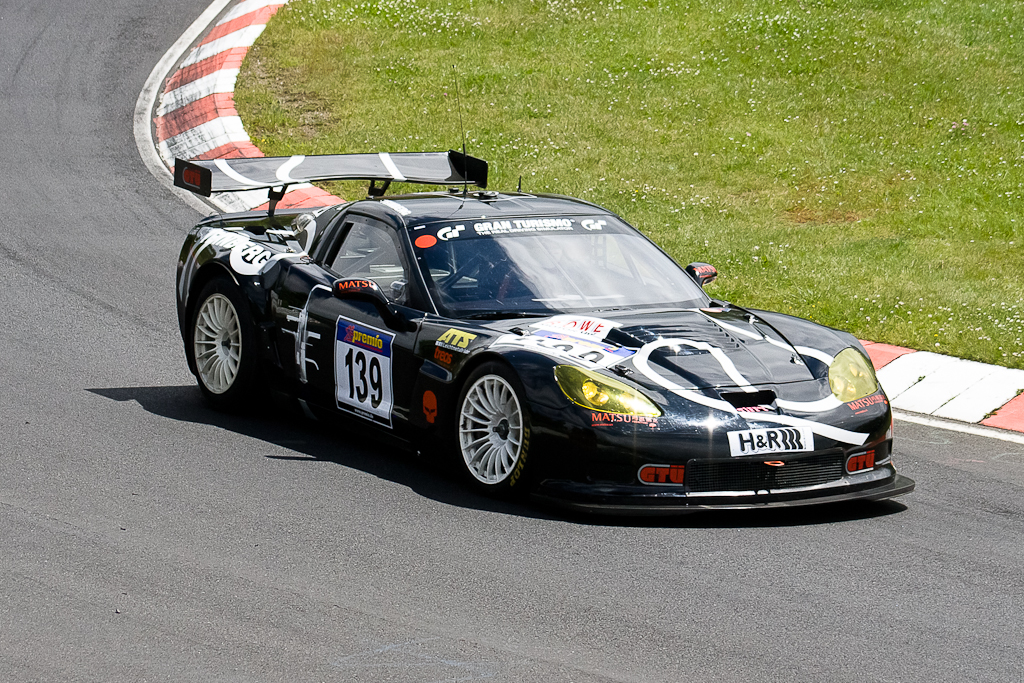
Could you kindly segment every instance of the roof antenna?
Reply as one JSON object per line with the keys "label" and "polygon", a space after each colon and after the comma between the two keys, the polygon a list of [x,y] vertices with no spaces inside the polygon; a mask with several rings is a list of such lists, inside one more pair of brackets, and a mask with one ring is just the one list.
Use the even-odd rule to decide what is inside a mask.
{"label": "roof antenna", "polygon": [[518,181],[517,188],[517,192],[520,193],[522,192],[522,175],[520,175]]}
{"label": "roof antenna", "polygon": [[[466,137],[463,124],[461,106],[461,100],[459,90],[457,69],[456,65],[452,65],[456,93],[457,107],[459,117],[460,129],[462,137],[462,151],[464,160],[467,156],[466,141]],[[468,180],[464,184],[464,200],[468,195]],[[466,170],[464,166],[463,175],[465,178]]]}

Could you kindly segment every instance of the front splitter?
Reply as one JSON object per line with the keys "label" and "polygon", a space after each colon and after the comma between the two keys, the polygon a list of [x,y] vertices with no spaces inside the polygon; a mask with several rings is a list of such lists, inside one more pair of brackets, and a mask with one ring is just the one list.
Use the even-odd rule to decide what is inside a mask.
{"label": "front splitter", "polygon": [[541,490],[530,496],[536,501],[571,510],[605,515],[656,516],[681,515],[700,511],[719,510],[752,510],[801,507],[855,501],[871,501],[884,500],[912,492],[917,484],[910,478],[898,474],[883,484],[829,494],[806,496],[795,496],[791,494],[769,494],[738,498],[734,497],[710,499],[681,497],[670,503],[657,503],[623,500],[610,500],[608,495],[588,500],[560,496]]}

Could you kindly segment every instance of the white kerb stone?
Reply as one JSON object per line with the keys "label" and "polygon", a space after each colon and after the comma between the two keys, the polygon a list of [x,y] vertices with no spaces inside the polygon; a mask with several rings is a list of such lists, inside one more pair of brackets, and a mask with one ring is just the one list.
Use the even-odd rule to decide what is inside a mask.
{"label": "white kerb stone", "polygon": [[876,373],[883,388],[891,401],[939,368],[947,364],[961,360],[955,357],[927,352],[907,353],[895,359]]}
{"label": "white kerb stone", "polygon": [[915,384],[892,400],[893,407],[919,413],[932,414],[954,398],[996,371],[999,367],[972,361],[957,359],[940,367],[927,375],[925,379]]}
{"label": "white kerb stone", "polygon": [[994,365],[995,370],[941,407],[934,412],[935,416],[975,423],[981,421],[985,416],[1001,407],[1016,396],[1018,391],[1024,389],[1024,370],[1003,368]]}

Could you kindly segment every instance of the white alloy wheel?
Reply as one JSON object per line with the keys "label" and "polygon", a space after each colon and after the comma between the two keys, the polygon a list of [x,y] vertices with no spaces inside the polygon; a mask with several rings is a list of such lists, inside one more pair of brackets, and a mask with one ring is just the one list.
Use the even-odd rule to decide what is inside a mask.
{"label": "white alloy wheel", "polygon": [[207,389],[214,394],[222,394],[230,389],[238,376],[242,351],[242,337],[238,314],[232,302],[223,294],[214,293],[205,300],[197,314],[193,331],[194,355],[199,378]]}
{"label": "white alloy wheel", "polygon": [[509,382],[497,375],[489,374],[481,377],[469,388],[463,400],[460,413],[459,430],[460,449],[470,474],[483,484],[492,485],[501,483],[513,472],[522,452],[524,427],[523,412],[516,394]]}

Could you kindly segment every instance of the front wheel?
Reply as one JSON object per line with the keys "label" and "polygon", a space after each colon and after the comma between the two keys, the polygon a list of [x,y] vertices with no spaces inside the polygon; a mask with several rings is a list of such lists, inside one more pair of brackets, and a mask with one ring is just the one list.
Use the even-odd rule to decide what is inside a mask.
{"label": "front wheel", "polygon": [[251,394],[256,372],[254,324],[241,294],[235,284],[221,277],[209,282],[201,291],[191,318],[189,350],[200,388],[208,402],[218,409],[228,410],[242,407]]}
{"label": "front wheel", "polygon": [[519,380],[511,370],[502,364],[488,363],[476,369],[465,383],[458,406],[457,440],[465,471],[473,485],[491,494],[508,494],[523,489],[529,454],[530,428],[529,410],[522,398],[525,393]]}

